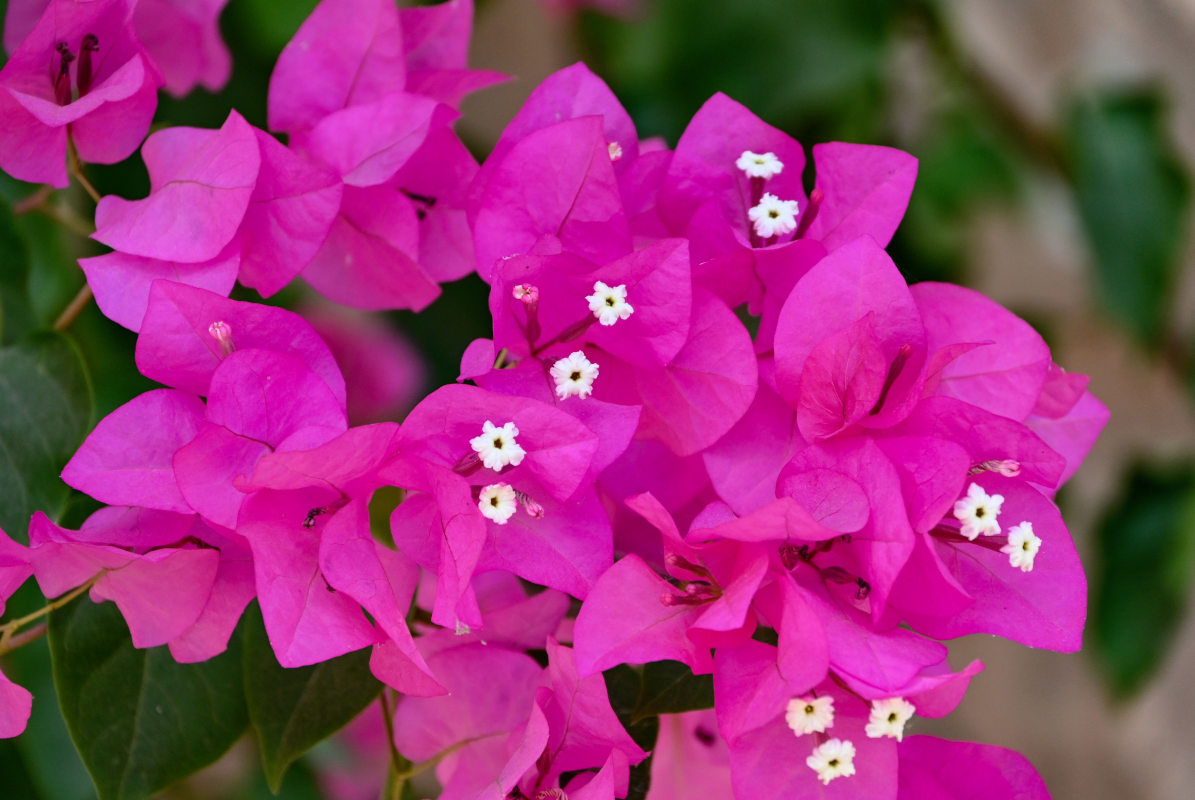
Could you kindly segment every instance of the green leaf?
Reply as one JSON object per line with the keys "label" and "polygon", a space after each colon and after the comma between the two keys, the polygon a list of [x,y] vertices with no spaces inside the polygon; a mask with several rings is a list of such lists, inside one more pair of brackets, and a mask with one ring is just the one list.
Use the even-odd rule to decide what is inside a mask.
{"label": "green leaf", "polygon": [[85,367],[74,344],[61,334],[47,334],[31,338],[15,346],[0,348],[0,526],[11,536],[24,542],[30,515],[39,508],[56,519],[65,506],[70,491],[58,475],[88,431],[92,405],[92,396]]}
{"label": "green leaf", "polygon": [[[610,703],[619,720],[638,746],[650,752],[655,746],[659,728],[659,719],[657,715],[634,721],[635,711],[644,693],[643,673],[624,664],[603,672]],[[650,755],[630,770],[629,789],[626,800],[644,800],[650,787],[650,772],[652,759]]]}
{"label": "green leaf", "polygon": [[7,202],[0,200],[0,342],[9,343],[33,328],[33,316],[28,288],[29,254],[15,227],[11,207]]}
{"label": "green leaf", "polygon": [[1099,561],[1094,583],[1092,622],[1095,643],[1094,654],[1113,692],[1124,697],[1141,688],[1161,664],[1182,617],[1195,573],[1195,467],[1187,466],[1164,468],[1137,466],[1131,474],[1122,497],[1101,521],[1096,538]]}
{"label": "green leaf", "polygon": [[244,692],[253,726],[257,733],[266,776],[272,790],[277,793],[289,765],[313,746],[341,728],[359,714],[379,695],[382,685],[369,671],[369,650],[358,651],[312,666],[290,669],[281,667],[276,660],[263,626],[260,610],[254,604],[246,614],[244,625]]}
{"label": "green leaf", "polygon": [[113,603],[94,604],[84,597],[50,614],[49,637],[54,679],[62,712],[72,738],[98,790],[100,800],[141,800],[218,759],[241,735],[249,724],[242,693],[240,643],[234,636],[228,652],[199,664],[176,664],[166,647],[134,649],[125,622]]}
{"label": "green leaf", "polygon": [[1166,130],[1163,102],[1157,92],[1103,94],[1077,104],[1069,116],[1068,135],[1079,214],[1094,255],[1098,288],[1105,307],[1143,343],[1158,345],[1165,329],[1168,306],[1179,267],[1189,190],[1188,175],[1173,153]]}
{"label": "green leaf", "polygon": [[714,708],[713,675],[694,675],[687,665],[672,660],[648,663],[643,670],[641,691],[631,719],[636,723],[651,716]]}

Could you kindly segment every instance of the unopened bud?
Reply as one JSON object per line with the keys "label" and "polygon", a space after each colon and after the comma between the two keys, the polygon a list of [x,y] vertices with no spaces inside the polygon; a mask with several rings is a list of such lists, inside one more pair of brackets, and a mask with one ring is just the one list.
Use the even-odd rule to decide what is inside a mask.
{"label": "unopened bud", "polygon": [[221,353],[221,357],[228,357],[236,348],[232,336],[232,329],[228,324],[222,321],[212,322],[207,332],[219,343]]}
{"label": "unopened bud", "polygon": [[520,506],[527,515],[534,519],[542,519],[545,515],[545,510],[542,505],[526,494],[522,492],[516,492],[516,497]]}

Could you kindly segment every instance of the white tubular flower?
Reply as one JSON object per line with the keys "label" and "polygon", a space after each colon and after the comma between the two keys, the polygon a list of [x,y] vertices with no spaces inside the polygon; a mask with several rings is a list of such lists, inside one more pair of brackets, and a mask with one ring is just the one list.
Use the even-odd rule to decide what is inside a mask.
{"label": "white tubular flower", "polygon": [[871,738],[889,737],[901,741],[903,737],[904,725],[914,715],[915,707],[910,702],[900,697],[872,701],[869,720],[865,729],[866,735]]}
{"label": "white tubular flower", "polygon": [[505,525],[517,510],[516,493],[510,485],[505,483],[498,483],[485,486],[481,489],[478,505],[481,512],[484,516],[499,525]]}
{"label": "white tubular flower", "polygon": [[760,154],[747,150],[736,160],[736,167],[743,171],[749,178],[761,178],[767,180],[782,172],[784,165],[772,152]]}
{"label": "white tubular flower", "polygon": [[796,230],[797,226],[796,216],[798,212],[798,201],[785,201],[770,193],[764,193],[759,203],[748,211],[749,220],[753,223],[755,233],[763,239],[786,235]]}
{"label": "white tubular flower", "polygon": [[582,351],[575,351],[568,356],[557,360],[550,368],[550,375],[554,379],[556,392],[560,400],[564,400],[571,396],[576,396],[582,399],[589,397],[593,390],[593,385],[599,373],[599,365],[590,361]]}
{"label": "white tubular flower", "polygon": [[973,542],[981,534],[987,536],[996,535],[1001,532],[998,518],[1004,498],[1001,494],[989,495],[977,483],[971,483],[965,496],[954,503],[953,515],[962,524],[960,533]]}
{"label": "white tubular flower", "polygon": [[844,741],[837,738],[833,738],[814,748],[812,753],[806,760],[806,764],[817,773],[818,779],[825,785],[835,778],[855,775],[855,769],[853,759],[856,753],[854,745],[849,741]]}
{"label": "white tubular flower", "polygon": [[617,141],[611,141],[608,146],[608,151],[611,162],[618,162],[623,156],[623,151],[620,145]]}
{"label": "white tubular flower", "polygon": [[785,718],[787,724],[796,736],[801,736],[811,733],[823,733],[833,725],[834,719],[834,697],[826,696],[816,698],[808,696],[790,700],[786,707]]}
{"label": "white tubular flower", "polygon": [[520,432],[513,422],[508,422],[498,428],[489,419],[483,423],[483,433],[469,440],[471,447],[480,457],[484,466],[497,471],[509,464],[515,466],[519,465],[527,453],[514,439]]}
{"label": "white tubular flower", "polygon": [[1010,529],[1007,544],[1001,548],[1001,552],[1009,555],[1010,566],[1021,569],[1025,573],[1033,570],[1034,560],[1042,545],[1042,540],[1033,533],[1032,522],[1024,521]]}
{"label": "white tubular flower", "polygon": [[607,285],[601,281],[595,281],[593,293],[585,298],[588,302],[589,308],[603,326],[612,326],[618,321],[627,319],[634,311],[633,307],[626,302],[627,294],[625,283],[612,287]]}

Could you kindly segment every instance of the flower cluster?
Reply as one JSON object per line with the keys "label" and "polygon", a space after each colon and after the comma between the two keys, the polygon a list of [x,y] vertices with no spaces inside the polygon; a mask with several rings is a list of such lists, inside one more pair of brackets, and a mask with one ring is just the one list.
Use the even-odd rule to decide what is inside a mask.
{"label": "flower cluster", "polygon": [[[232,113],[219,131],[167,127],[140,148],[153,185],[146,199],[102,198],[95,237],[114,252],[81,262],[103,312],[137,333],[137,368],[166,387],[139,396],[100,422],[62,472],[65,482],[107,504],[74,532],[35,515],[27,549],[0,535],[0,599],[32,574],[48,597],[82,586],[120,607],[138,648],[167,644],[177,661],[205,660],[223,650],[245,606],[256,598],[278,663],[299,667],[370,647],[372,673],[398,693],[395,746],[411,762],[434,762],[443,798],[624,798],[631,768],[649,755],[618,722],[601,671],[670,659],[714,680],[715,708],[662,719],[652,756],[653,796],[907,798],[968,796],[970,781],[987,781],[990,796],[1047,797],[1040,778],[1016,753],[905,734],[913,719],[949,714],[982,664],[952,670],[942,641],[978,631],[1064,652],[1079,648],[1086,607],[1085,576],[1052,494],[1076,470],[1107,418],[1081,376],[1062,371],[1032,327],[976,292],[936,282],[908,286],[885,250],[912,192],[917,161],[890,148],[829,142],[813,147],[814,189],[805,195],[803,146],[722,94],[698,110],[674,149],[644,140],[609,88],[580,63],[552,75],[533,92],[483,164],[475,163],[451,130],[460,96],[497,78],[464,67],[472,9],[467,0],[397,11],[388,0],[323,0],[281,56],[270,84],[269,129],[289,135],[287,146]],[[80,3],[67,34],[49,29],[77,0],[53,0],[0,76],[2,86],[36,59],[40,94],[0,95],[49,132],[0,140],[0,165],[18,177],[59,183],[67,129],[84,161],[126,157],[148,124],[157,73],[117,0]],[[328,298],[362,308],[423,308],[445,282],[475,271],[488,284],[493,337],[472,342],[461,358],[460,383],[431,392],[398,424],[348,425],[345,381],[327,346],[300,315],[226,297],[236,281],[270,295],[299,275]],[[95,29],[104,48],[126,40],[139,80],[94,75],[88,90],[73,41]],[[0,683],[0,735],[18,734],[28,713],[28,693]],[[402,490],[385,531],[370,526],[371,501],[382,486]],[[113,108],[93,132],[72,109],[102,95]],[[63,38],[62,80],[43,74],[55,37]],[[118,102],[148,109],[138,130]]]}

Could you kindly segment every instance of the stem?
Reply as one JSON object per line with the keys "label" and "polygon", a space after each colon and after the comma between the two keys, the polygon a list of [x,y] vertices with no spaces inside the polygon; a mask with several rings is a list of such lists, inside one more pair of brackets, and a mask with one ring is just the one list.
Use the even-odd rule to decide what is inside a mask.
{"label": "stem", "polygon": [[70,172],[95,203],[99,204],[101,197],[99,193],[84,175],[81,162],[72,139],[68,133],[67,142],[68,147],[67,149]]}
{"label": "stem", "polygon": [[387,783],[389,796],[388,800],[400,800],[403,786],[406,779],[404,769],[410,765],[398,752],[394,742],[394,729],[393,712],[389,700],[389,689],[384,686],[379,699],[383,714],[390,757],[389,773]]}
{"label": "stem", "polygon": [[21,209],[18,213],[27,213],[31,211],[36,211],[78,235],[84,237],[90,237],[95,231],[94,226],[65,205],[42,202],[32,205],[26,205],[38,196],[36,194],[19,204]]}
{"label": "stem", "polygon": [[54,322],[52,327],[54,331],[60,332],[68,328],[87,305],[93,297],[91,287],[85,283],[65,309],[59,315]]}
{"label": "stem", "polygon": [[43,624],[24,632],[11,637],[3,648],[0,648],[0,656],[19,648],[39,638],[47,633],[48,627],[44,622]]}
{"label": "stem", "polygon": [[14,634],[21,628],[28,624],[48,615],[53,611],[66,605],[90,589],[100,577],[104,574],[105,570],[101,570],[82,585],[52,601],[45,606],[23,617],[12,620],[0,627],[0,654],[19,645],[9,646],[9,642],[21,638],[22,645],[25,640],[21,637],[14,638]]}

